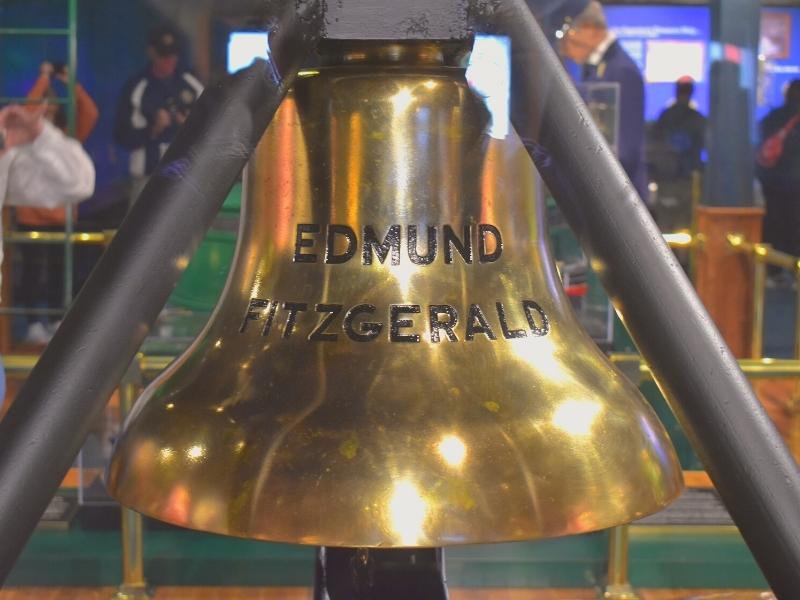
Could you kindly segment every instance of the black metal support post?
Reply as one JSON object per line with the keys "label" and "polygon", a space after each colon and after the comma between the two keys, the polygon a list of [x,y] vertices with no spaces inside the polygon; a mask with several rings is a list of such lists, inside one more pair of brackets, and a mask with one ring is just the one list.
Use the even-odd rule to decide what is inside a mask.
{"label": "black metal support post", "polygon": [[753,206],[755,169],[754,148],[756,143],[755,126],[756,102],[758,79],[758,52],[760,40],[760,23],[761,1],[754,0],[713,0],[711,4],[712,12],[712,27],[713,61],[710,68],[711,106],[709,113],[709,160],[705,175],[705,204],[715,206]]}
{"label": "black metal support post", "polygon": [[512,43],[512,121],[569,222],[590,257],[614,303],[708,471],[724,501],[775,593],[781,598],[796,598],[800,585],[800,473],[792,457],[737,364],[618,162],[601,136],[550,45],[523,0],[474,1],[474,18],[481,29],[510,36]]}
{"label": "black metal support post", "polygon": [[323,548],[317,551],[314,600],[406,600],[411,599],[448,600],[444,563],[444,550],[439,548],[393,549],[345,548]]}
{"label": "black metal support post", "polygon": [[89,425],[105,405],[217,213],[225,197],[267,127],[303,61],[316,44],[322,29],[321,2],[303,0],[296,2],[274,2],[277,12],[270,41],[271,62],[263,61],[206,91],[90,278],[0,426],[0,584],[6,578],[36,524],[73,461],[86,436]]}

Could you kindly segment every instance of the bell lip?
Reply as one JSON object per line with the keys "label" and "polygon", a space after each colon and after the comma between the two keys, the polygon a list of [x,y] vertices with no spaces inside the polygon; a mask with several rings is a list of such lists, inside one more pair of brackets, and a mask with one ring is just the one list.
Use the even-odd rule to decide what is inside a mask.
{"label": "bell lip", "polygon": [[322,67],[361,66],[368,66],[372,68],[383,66],[450,67],[464,67],[466,59],[472,49],[472,39],[406,40],[378,39],[345,40],[339,39],[322,39],[319,45],[320,62]]}
{"label": "bell lip", "polygon": [[675,488],[664,503],[655,503],[632,520],[626,521],[615,521],[584,529],[576,529],[552,534],[536,536],[527,535],[502,537],[491,539],[445,540],[438,544],[400,545],[386,544],[338,542],[321,539],[310,540],[296,539],[284,539],[226,531],[210,528],[199,528],[189,523],[167,518],[149,511],[140,510],[127,504],[113,491],[107,482],[108,494],[123,507],[164,523],[194,531],[247,540],[256,540],[271,543],[307,546],[319,546],[339,548],[371,548],[376,549],[431,548],[497,544],[554,539],[593,533],[632,523],[662,511],[676,501],[686,489],[683,470],[679,468],[674,479]]}

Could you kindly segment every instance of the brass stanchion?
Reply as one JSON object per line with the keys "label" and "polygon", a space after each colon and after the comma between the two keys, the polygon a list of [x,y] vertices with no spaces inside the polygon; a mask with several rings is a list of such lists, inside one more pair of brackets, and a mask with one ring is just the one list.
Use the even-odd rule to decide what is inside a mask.
{"label": "brass stanchion", "polygon": [[[800,258],[775,250],[768,244],[751,244],[741,234],[728,234],[728,242],[736,250],[752,254],[754,263],[754,316],[751,349],[751,358],[762,361],[763,343],[767,264],[790,270],[795,276],[796,286],[800,291]],[[789,405],[790,410],[789,423],[788,444],[796,460],[800,461],[800,384],[796,384]],[[792,368],[785,371],[776,363],[783,362],[786,367],[790,362],[797,363],[800,358],[800,295],[797,297],[795,311],[796,315],[794,349],[794,361],[772,361],[774,365],[764,365],[764,371],[771,371],[773,366],[778,366],[779,376],[788,375]]]}
{"label": "brass stanchion", "polygon": [[609,552],[608,579],[603,598],[610,600],[640,600],[629,581],[629,525],[623,525],[609,530]]}
{"label": "brass stanchion", "polygon": [[[144,573],[143,528],[143,520],[140,514],[129,509],[122,507],[121,513],[122,564],[123,576],[122,582],[112,600],[149,600],[151,597],[148,591]],[[141,391],[141,373],[139,367],[139,359],[133,362],[120,387],[120,414],[122,422],[130,412],[136,399]]]}
{"label": "brass stanchion", "polygon": [[762,359],[763,354],[765,303],[767,272],[767,264],[764,260],[771,250],[771,246],[767,244],[756,244],[753,249],[754,271],[753,327],[751,341],[751,358],[756,359]]}
{"label": "brass stanchion", "polygon": [[[695,169],[692,173],[691,196],[691,214],[690,233],[693,240],[698,239],[699,233],[699,211],[702,201],[702,173]],[[693,283],[696,279],[697,244],[689,247],[689,270],[688,275]]]}
{"label": "brass stanchion", "polygon": [[[800,462],[800,382],[795,382],[790,405],[790,421],[789,444],[791,450],[797,461]],[[795,271],[796,291],[797,296],[795,310],[795,334],[794,355],[795,359],[800,358],[800,261],[798,261]]]}

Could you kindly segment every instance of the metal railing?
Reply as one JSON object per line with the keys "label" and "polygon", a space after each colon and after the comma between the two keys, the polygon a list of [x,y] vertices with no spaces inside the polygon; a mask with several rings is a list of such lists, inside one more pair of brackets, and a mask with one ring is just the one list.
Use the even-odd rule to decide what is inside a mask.
{"label": "metal railing", "polygon": [[3,242],[17,244],[60,244],[69,243],[75,245],[97,245],[104,246],[108,244],[116,233],[114,230],[99,232],[73,232],[69,235],[65,232],[25,231],[6,231],[3,235]]}
{"label": "metal railing", "polygon": [[[70,232],[66,231],[4,231],[3,236],[3,243],[14,245],[60,245],[71,249],[75,246],[107,246],[116,234],[116,230],[110,230],[99,232]],[[58,316],[63,316],[70,303],[65,300],[64,307],[60,308],[43,309],[30,307],[0,307],[0,315],[16,315],[33,316],[37,315]],[[72,282],[73,274],[71,265],[67,273],[65,264],[64,281],[70,280],[70,302],[72,297],[73,289]]]}
{"label": "metal railing", "polygon": [[[732,250],[749,256],[753,265],[754,293],[750,359],[739,360],[740,367],[749,380],[760,379],[800,379],[800,292],[797,297],[795,311],[794,360],[763,358],[768,265],[783,268],[793,273],[798,290],[800,290],[800,258],[775,250],[769,244],[749,242],[742,234],[730,233],[725,237]],[[629,579],[629,545],[630,525],[623,525],[610,530],[607,579],[603,597],[608,600],[638,600],[638,596]],[[695,250],[704,246],[706,239],[698,230],[696,220],[697,211],[695,206],[692,229],[664,235],[664,239],[671,248]],[[790,402],[790,434],[789,445],[795,457],[800,457],[800,381],[795,386]],[[638,354],[610,354],[610,360],[619,366],[635,364],[638,368],[639,382],[653,379],[653,375],[648,365],[644,363]],[[690,266],[694,268],[694,260],[690,260]]]}
{"label": "metal railing", "polygon": [[[788,270],[794,277],[795,287],[800,290],[800,257],[796,257],[774,249],[770,244],[750,242],[740,234],[732,233],[727,236],[727,240],[733,250],[749,256],[753,267],[754,277],[753,327],[751,338],[751,358],[760,359],[763,355],[766,306],[767,272],[769,265]],[[789,406],[789,446],[796,458],[800,459],[800,381],[794,387]],[[795,323],[793,357],[800,361],[800,292],[797,292],[795,304]]]}

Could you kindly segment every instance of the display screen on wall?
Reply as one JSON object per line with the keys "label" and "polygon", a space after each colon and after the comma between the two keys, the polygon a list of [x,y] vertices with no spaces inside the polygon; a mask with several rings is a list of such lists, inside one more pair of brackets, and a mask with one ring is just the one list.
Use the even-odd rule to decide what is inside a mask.
{"label": "display screen on wall", "polygon": [[761,40],[759,53],[760,74],[758,94],[758,119],[762,118],[770,110],[783,104],[785,88],[791,80],[800,78],[800,8],[769,8],[762,11]]}
{"label": "display screen on wall", "polygon": [[615,33],[621,44],[637,64],[644,76],[646,85],[646,117],[648,121],[656,120],[664,109],[675,100],[675,81],[686,76],[695,80],[695,104],[702,113],[708,114],[709,100],[708,71],[708,47],[710,38],[711,16],[707,7],[649,5],[645,6],[606,6],[606,12],[610,29]]}
{"label": "display screen on wall", "polygon": [[[634,6],[607,6],[606,11],[610,26],[639,67],[646,80],[646,118],[653,121],[674,100],[674,83],[679,77],[690,76],[696,81],[695,104],[702,113],[708,115],[710,90],[708,80],[711,31],[711,13],[708,7],[670,6],[653,4]],[[772,108],[782,105],[784,90],[790,81],[800,77],[800,8],[765,8],[762,12],[757,118],[761,120]]]}
{"label": "display screen on wall", "polygon": [[234,73],[251,65],[255,59],[260,58],[267,59],[269,55],[269,50],[268,33],[264,32],[240,31],[230,33],[228,41],[228,56],[227,67],[229,73]]}

